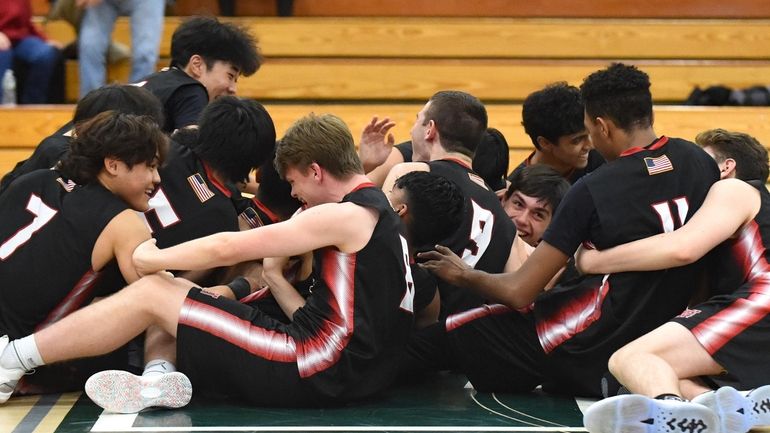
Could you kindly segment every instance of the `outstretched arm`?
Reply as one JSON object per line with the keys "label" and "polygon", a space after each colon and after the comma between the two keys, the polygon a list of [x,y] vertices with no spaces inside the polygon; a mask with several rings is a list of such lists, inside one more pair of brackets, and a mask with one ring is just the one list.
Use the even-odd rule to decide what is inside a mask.
{"label": "outstretched arm", "polygon": [[393,135],[389,132],[396,124],[386,117],[380,120],[375,115],[368,125],[367,124],[362,132],[361,139],[359,145],[359,155],[366,173],[368,173],[384,163],[392,151],[395,140]]}
{"label": "outstretched arm", "polygon": [[[268,257],[293,256],[327,246],[334,246],[343,252],[351,253],[360,250],[369,240],[379,217],[374,210],[350,203],[330,203],[312,207],[286,221],[246,231],[218,233],[183,243],[164,249],[158,249],[152,240],[141,244],[134,253],[133,260],[138,271],[143,275],[166,269],[189,270],[207,269],[220,266],[228,266],[245,261]],[[347,221],[341,225],[339,221]]]}
{"label": "outstretched arm", "polygon": [[577,254],[576,261],[579,270],[584,273],[601,274],[628,271],[648,271],[681,266],[693,263],[722,242],[728,239],[759,212],[760,200],[758,191],[747,183],[736,179],[727,179],[715,183],[711,188],[703,204],[686,224],[675,231],[656,235],[601,251],[583,249]]}
{"label": "outstretched arm", "polygon": [[429,270],[445,281],[458,286],[472,289],[484,297],[504,304],[514,309],[528,306],[546,286],[567,261],[569,257],[543,240],[516,272],[510,272],[499,274],[492,274],[470,268],[456,255],[447,248],[442,246],[437,246],[435,251],[420,253],[418,258],[428,260],[420,265]]}

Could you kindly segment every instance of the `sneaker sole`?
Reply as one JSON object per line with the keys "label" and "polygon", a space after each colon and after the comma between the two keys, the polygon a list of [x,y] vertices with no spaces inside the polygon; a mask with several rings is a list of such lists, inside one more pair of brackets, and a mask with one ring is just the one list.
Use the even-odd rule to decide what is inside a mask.
{"label": "sneaker sole", "polygon": [[733,433],[741,433],[748,432],[751,428],[752,424],[751,415],[751,401],[746,397],[732,387],[722,387],[713,392],[708,392],[697,397],[692,402],[703,405],[709,408],[716,413],[719,419],[721,431]]}
{"label": "sneaker sole", "polygon": [[746,397],[750,400],[752,420],[752,427],[766,426],[770,426],[770,385],[766,385],[750,391]]}
{"label": "sneaker sole", "polygon": [[189,380],[184,374],[177,372],[168,373],[152,380],[123,371],[115,370],[109,370],[94,374],[87,381],[85,385],[85,392],[93,402],[108,411],[119,413],[135,413],[150,407],[179,408],[188,404],[192,395],[192,386]]}
{"label": "sneaker sole", "polygon": [[613,397],[599,401],[590,406],[584,417],[584,424],[587,430],[592,433],[718,433],[718,418],[708,407],[695,405],[683,405],[676,407],[664,407],[655,400],[639,395],[631,394]]}

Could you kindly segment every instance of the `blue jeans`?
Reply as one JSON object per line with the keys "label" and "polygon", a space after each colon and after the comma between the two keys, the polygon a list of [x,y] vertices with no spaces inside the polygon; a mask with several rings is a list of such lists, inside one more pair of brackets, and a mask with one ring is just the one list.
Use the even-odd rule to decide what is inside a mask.
{"label": "blue jeans", "polygon": [[81,24],[78,41],[80,97],[92,90],[104,85],[106,81],[106,61],[108,45],[118,16],[125,15],[130,16],[132,63],[129,82],[136,82],[155,71],[159,55],[159,46],[162,34],[165,5],[165,0],[103,0],[100,4],[86,9]]}
{"label": "blue jeans", "polygon": [[[23,89],[17,90],[20,104],[43,104],[48,103],[48,93],[51,79],[59,57],[59,50],[36,36],[29,36],[14,44],[11,49],[0,51],[0,78],[4,75],[6,70],[13,66],[14,59],[27,65]],[[17,86],[19,81],[17,76]]]}

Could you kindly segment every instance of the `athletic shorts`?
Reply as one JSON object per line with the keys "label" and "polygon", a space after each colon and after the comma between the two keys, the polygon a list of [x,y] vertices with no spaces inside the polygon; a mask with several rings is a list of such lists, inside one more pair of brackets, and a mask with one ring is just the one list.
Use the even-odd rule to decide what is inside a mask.
{"label": "athletic shorts", "polygon": [[[296,354],[292,360],[293,340],[287,332],[288,326],[248,305],[207,292],[199,288],[191,288],[181,310],[177,332],[177,357],[178,369],[190,378],[196,395],[262,406],[312,406],[324,404],[324,400],[307,381],[300,378],[296,362]],[[265,350],[263,344],[266,340],[278,350],[271,352]]]}
{"label": "athletic shorts", "polygon": [[770,295],[740,291],[731,294],[717,296],[686,311],[672,320],[688,328],[713,359],[725,369],[727,374],[738,382],[732,385],[745,390],[770,383],[770,350],[766,350],[770,336]]}

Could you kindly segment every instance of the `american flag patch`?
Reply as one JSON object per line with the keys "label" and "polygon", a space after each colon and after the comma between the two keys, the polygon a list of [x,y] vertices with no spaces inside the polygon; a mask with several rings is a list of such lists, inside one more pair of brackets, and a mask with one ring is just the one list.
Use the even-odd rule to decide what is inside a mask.
{"label": "american flag patch", "polygon": [[257,213],[253,208],[249,207],[244,210],[239,216],[249,227],[254,228],[260,227],[264,225],[263,221],[261,219]]}
{"label": "american flag patch", "polygon": [[648,171],[649,175],[654,175],[673,170],[673,166],[667,155],[663,155],[655,158],[647,157],[643,158]]}
{"label": "american flag patch", "polygon": [[187,178],[187,179],[191,186],[193,191],[202,203],[204,202],[213,197],[214,197],[214,193],[209,189],[203,178],[199,173],[195,173],[195,174]]}
{"label": "american flag patch", "polygon": [[76,183],[71,180],[67,180],[66,183],[60,176],[58,179],[57,177],[57,182],[66,190],[64,191],[70,192],[77,186]]}

